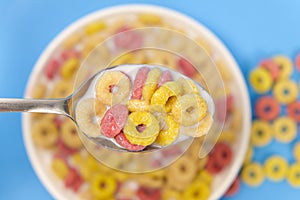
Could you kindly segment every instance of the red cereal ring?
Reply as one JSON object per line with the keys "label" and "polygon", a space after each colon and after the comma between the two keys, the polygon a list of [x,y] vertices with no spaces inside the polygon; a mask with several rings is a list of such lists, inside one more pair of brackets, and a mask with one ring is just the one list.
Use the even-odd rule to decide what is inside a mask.
{"label": "red cereal ring", "polygon": [[297,102],[294,102],[288,105],[287,108],[287,113],[289,117],[290,117],[299,123],[300,123],[300,101],[295,101]]}
{"label": "red cereal ring", "polygon": [[298,71],[300,71],[300,52],[296,57],[295,61],[295,65]]}
{"label": "red cereal ring", "polygon": [[158,87],[159,87],[165,83],[166,82],[174,80],[173,79],[171,74],[170,71],[167,70],[163,72],[160,78],[158,83]]}
{"label": "red cereal ring", "polygon": [[260,62],[260,67],[264,68],[269,71],[273,79],[274,80],[275,80],[279,77],[280,71],[279,65],[272,60],[271,59],[267,59]]}
{"label": "red cereal ring", "polygon": [[186,59],[181,57],[181,58],[178,59],[177,64],[181,72],[185,75],[189,77],[193,77],[197,72],[196,68],[187,60]]}
{"label": "red cereal ring", "polygon": [[220,142],[216,144],[211,155],[215,157],[216,161],[224,166],[229,165],[232,160],[232,151],[230,147],[225,143],[221,142]]}
{"label": "red cereal ring", "polygon": [[142,95],[143,85],[144,87],[145,81],[146,83],[147,76],[150,70],[148,67],[143,67],[139,69],[136,75],[133,86],[132,99],[141,99]]}
{"label": "red cereal ring", "polygon": [[75,192],[77,192],[83,183],[83,179],[75,168],[70,168],[69,173],[68,172],[67,176],[64,181],[65,187],[70,188]]}
{"label": "red cereal ring", "polygon": [[49,61],[48,61],[45,67],[45,69],[46,77],[50,80],[52,80],[58,73],[60,66],[60,62],[58,60],[54,59],[53,59]]}
{"label": "red cereal ring", "polygon": [[280,113],[281,112],[281,108],[279,104],[273,97],[269,96],[265,96],[260,98],[256,101],[255,108],[255,115],[261,119],[268,121],[275,119]]}
{"label": "red cereal ring", "polygon": [[240,181],[238,177],[236,177],[236,178],[229,188],[225,194],[226,197],[234,196],[239,191],[240,187]]}
{"label": "red cereal ring", "polygon": [[159,188],[149,188],[141,186],[142,187],[139,187],[137,191],[137,195],[140,200],[160,200],[162,198],[161,191]]}
{"label": "red cereal ring", "polygon": [[130,49],[132,50],[137,49],[141,47],[143,43],[143,38],[141,34],[136,31],[130,31],[131,28],[127,26],[124,26],[117,30],[117,34],[114,38],[114,41],[116,48],[121,48]]}
{"label": "red cereal ring", "polygon": [[126,138],[124,133],[121,131],[116,137],[115,135],[115,139],[117,143],[126,149],[130,151],[140,151],[144,149],[146,147],[144,146],[138,145],[130,143],[127,138]]}
{"label": "red cereal ring", "polygon": [[208,172],[213,175],[216,174],[217,174],[222,171],[223,167],[223,164],[218,162],[212,154],[211,155],[210,154],[207,162],[205,168],[207,171]]}
{"label": "red cereal ring", "polygon": [[118,133],[119,134],[122,129],[125,125],[127,120],[128,114],[128,110],[126,106],[124,105],[118,104],[113,106],[108,110],[107,110],[102,119],[100,125],[101,131],[104,136],[111,138],[115,137]]}

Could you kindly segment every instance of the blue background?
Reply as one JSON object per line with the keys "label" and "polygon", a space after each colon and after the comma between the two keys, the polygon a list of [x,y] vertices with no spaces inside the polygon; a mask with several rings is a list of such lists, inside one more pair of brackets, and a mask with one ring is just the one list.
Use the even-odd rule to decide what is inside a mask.
{"label": "blue background", "polygon": [[[281,53],[293,57],[300,51],[300,0],[253,0],[249,1],[233,0],[199,0],[195,1],[145,0],[136,1],[130,0],[93,1],[79,0],[53,0],[49,1],[29,0],[0,0],[0,97],[22,97],[28,77],[33,66],[44,48],[62,29],[74,21],[92,11],[115,5],[130,3],[145,3],[165,6],[187,14],[205,25],[210,29],[222,40],[232,53],[240,66],[245,76],[263,58]],[[30,164],[24,147],[21,129],[21,119],[19,113],[1,113],[0,121],[0,199],[45,199],[53,199],[37,178]],[[282,199],[299,199],[300,191],[289,186],[286,181],[275,183],[265,180],[262,186],[258,188],[251,188],[243,184],[239,194],[229,199]],[[283,145],[274,141],[267,148],[255,149],[255,159],[262,163],[266,157],[273,153],[283,155],[292,163],[292,145]]]}

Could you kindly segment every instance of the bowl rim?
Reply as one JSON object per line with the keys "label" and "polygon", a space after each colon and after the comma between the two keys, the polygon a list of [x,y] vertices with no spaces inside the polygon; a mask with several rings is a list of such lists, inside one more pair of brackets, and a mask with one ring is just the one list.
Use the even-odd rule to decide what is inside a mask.
{"label": "bowl rim", "polygon": [[[63,40],[73,32],[79,29],[88,23],[95,20],[95,19],[104,18],[110,15],[120,15],[120,13],[135,12],[135,13],[144,12],[157,13],[161,15],[165,15],[171,18],[176,18],[185,23],[194,27],[197,32],[201,32],[210,42],[214,47],[218,49],[223,58],[231,67],[232,72],[237,75],[235,78],[238,83],[241,90],[242,107],[244,108],[243,113],[244,125],[241,130],[244,138],[241,142],[241,149],[235,153],[235,162],[231,165],[231,170],[223,186],[210,195],[210,200],[219,199],[226,191],[230,186],[234,179],[237,175],[242,165],[247,149],[250,136],[251,114],[249,93],[246,86],[246,82],[240,69],[230,52],[218,38],[218,37],[199,22],[184,14],[172,9],[160,6],[148,4],[125,4],[127,5],[122,5],[107,7],[94,11],[89,14],[83,16],[73,22],[61,31],[48,45],[41,54],[34,66],[30,74],[30,76],[27,82],[24,96],[28,98],[28,90],[33,84],[50,55],[59,45]],[[25,143],[25,148],[32,166],[38,177],[50,194],[56,199],[65,199],[65,196],[56,189],[47,176],[35,153],[35,149],[30,134],[31,134],[28,114],[24,113],[22,115],[22,125],[23,139]]]}

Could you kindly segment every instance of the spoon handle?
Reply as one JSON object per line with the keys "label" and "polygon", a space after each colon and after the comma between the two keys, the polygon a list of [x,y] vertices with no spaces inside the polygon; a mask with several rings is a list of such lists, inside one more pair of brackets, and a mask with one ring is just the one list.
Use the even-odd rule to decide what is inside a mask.
{"label": "spoon handle", "polygon": [[68,103],[69,105],[69,100],[68,98],[64,99],[20,99],[4,98],[0,98],[0,112],[24,112],[45,113],[50,113],[66,115],[66,116],[70,117],[69,108]]}

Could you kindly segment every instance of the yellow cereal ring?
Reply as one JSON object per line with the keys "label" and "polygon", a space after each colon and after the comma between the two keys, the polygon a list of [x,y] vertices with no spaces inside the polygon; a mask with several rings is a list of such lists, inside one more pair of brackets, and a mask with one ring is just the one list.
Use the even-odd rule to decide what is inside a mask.
{"label": "yellow cereal ring", "polygon": [[32,126],[32,137],[35,144],[42,147],[49,148],[54,147],[52,146],[56,145],[58,138],[58,130],[56,126],[54,125],[52,121],[44,119],[43,119],[36,121]]}
{"label": "yellow cereal ring", "polygon": [[[155,140],[157,136],[159,133],[160,128],[159,123],[155,117],[151,113],[143,111],[138,111],[136,112],[132,112],[128,117],[127,121],[123,130],[124,133],[126,138],[131,142],[129,143],[145,146],[152,144]],[[139,125],[144,125],[145,129],[141,132],[138,131],[136,127],[141,126]]]}
{"label": "yellow cereal ring", "polygon": [[142,93],[143,100],[150,102],[149,101],[151,100],[152,96],[157,88],[157,85],[159,81],[160,77],[162,73],[162,71],[161,70],[157,68],[154,68],[149,71],[149,72],[143,88]]}
{"label": "yellow cereal ring", "polygon": [[241,173],[241,178],[247,185],[252,186],[259,186],[264,180],[264,171],[261,165],[257,163],[251,163],[249,164],[244,166]]}
{"label": "yellow cereal ring", "polygon": [[34,98],[41,98],[45,97],[45,96],[47,89],[46,85],[42,83],[38,83],[40,84],[36,84],[33,89],[31,93],[31,97]]}
{"label": "yellow cereal ring", "polygon": [[61,129],[61,137],[65,145],[69,147],[70,148],[74,149],[78,149],[78,148],[82,147],[82,143],[78,135],[77,129],[74,123],[70,120],[67,120],[62,124]]}
{"label": "yellow cereal ring", "polygon": [[276,119],[273,124],[274,136],[277,140],[282,142],[284,143],[288,143],[292,141],[296,136],[297,130],[297,125],[295,121],[289,117],[287,117],[283,116]]}
{"label": "yellow cereal ring", "polygon": [[210,185],[212,183],[213,177],[210,173],[205,170],[201,170],[196,178],[196,180],[198,180],[205,183],[205,184]]}
{"label": "yellow cereal ring", "polygon": [[161,106],[163,110],[167,109],[165,107],[168,101],[171,97],[176,97],[181,94],[181,90],[179,85],[175,82],[174,81],[171,81],[164,83],[161,87],[156,90],[152,96],[151,101],[151,105],[154,106]]}
{"label": "yellow cereal ring", "polygon": [[202,199],[204,200],[209,198],[210,194],[210,187],[206,184],[204,182],[198,181],[194,181],[193,183],[189,185],[185,191],[183,193],[183,199],[193,200],[197,200]]}
{"label": "yellow cereal ring", "polygon": [[158,170],[153,172],[142,174],[136,174],[138,175],[134,176],[134,180],[138,182],[140,184],[148,187],[155,188],[159,188],[163,187],[165,176],[165,171],[163,170]]}
{"label": "yellow cereal ring", "polygon": [[192,80],[183,78],[181,78],[183,77],[179,78],[176,82],[180,85],[182,89],[182,93],[185,94],[199,94],[199,90],[198,88]]}
{"label": "yellow cereal ring", "polygon": [[184,126],[190,126],[195,124],[199,122],[207,115],[207,106],[206,102],[200,95],[194,94],[187,94],[177,98],[178,100],[177,102],[172,109],[172,113],[174,117],[175,121],[179,122],[180,123]]}
{"label": "yellow cereal ring", "polygon": [[224,141],[229,143],[232,144],[236,141],[236,133],[235,133],[232,131],[225,131],[223,130],[220,135],[218,140],[220,141]]}
{"label": "yellow cereal ring", "polygon": [[293,102],[297,99],[298,95],[298,90],[297,85],[294,81],[290,80],[288,80],[282,79],[284,80],[280,80],[274,85],[273,92],[275,99],[280,103],[284,104],[288,104]]}
{"label": "yellow cereal ring", "polygon": [[149,103],[143,100],[136,99],[132,99],[128,101],[127,105],[128,109],[130,112],[143,111],[149,111],[150,108]]}
{"label": "yellow cereal ring", "polygon": [[177,97],[175,96],[173,96],[169,98],[166,103],[164,107],[165,112],[169,113],[170,112],[171,112],[173,107],[176,103],[177,101]]}
{"label": "yellow cereal ring", "polygon": [[297,162],[300,162],[300,142],[299,142],[295,144],[293,152],[294,158]]}
{"label": "yellow cereal ring", "polygon": [[58,158],[55,158],[52,160],[51,167],[56,176],[61,179],[65,179],[68,174],[69,170],[69,168],[66,162],[66,161],[63,160]]}
{"label": "yellow cereal ring", "polygon": [[179,129],[180,127],[178,123],[174,121],[173,117],[169,115],[167,115],[166,120],[166,127],[160,131],[157,137],[155,142],[162,146],[166,146],[170,144],[176,140],[179,134]]}
{"label": "yellow cereal ring", "polygon": [[96,98],[101,102],[104,104],[108,105],[112,105],[120,103],[128,98],[130,93],[131,87],[131,82],[129,78],[123,73],[119,71],[107,71],[100,77],[97,83],[96,88]]}
{"label": "yellow cereal ring", "polygon": [[287,179],[288,183],[292,186],[298,188],[300,187],[300,175],[299,177],[300,171],[300,163],[294,163],[294,164],[290,166],[290,168],[288,172]]}
{"label": "yellow cereal ring", "polygon": [[261,147],[266,145],[271,141],[272,137],[272,127],[268,122],[261,120],[254,120],[252,124],[251,131],[250,141],[252,145]]}
{"label": "yellow cereal ring", "polygon": [[279,76],[280,80],[282,78],[288,78],[291,74],[293,70],[293,64],[291,60],[287,57],[282,55],[277,56],[273,57],[273,61],[278,65],[280,70]]}
{"label": "yellow cereal ring", "polygon": [[176,190],[164,188],[163,190],[162,199],[165,200],[182,200],[182,196],[181,193]]}
{"label": "yellow cereal ring", "polygon": [[87,35],[91,35],[100,31],[104,30],[106,27],[106,23],[101,21],[96,21],[98,22],[93,22],[89,24],[85,27],[85,31]]}
{"label": "yellow cereal ring", "polygon": [[162,20],[160,16],[150,13],[142,13],[144,14],[140,14],[138,17],[138,20],[142,23],[146,25],[157,25],[162,23]]}
{"label": "yellow cereal ring", "polygon": [[94,175],[93,176],[91,183],[91,191],[93,195],[96,199],[108,199],[112,197],[115,193],[117,188],[117,184],[115,179],[111,176],[110,175],[102,174],[99,173]]}
{"label": "yellow cereal ring", "polygon": [[264,93],[268,92],[271,88],[273,83],[273,80],[271,75],[266,69],[262,68],[255,68],[250,74],[250,78],[249,76],[251,86],[252,86],[255,91],[259,93]]}
{"label": "yellow cereal ring", "polygon": [[287,174],[288,170],[288,165],[287,161],[283,158],[279,156],[272,156],[267,159],[265,163],[264,170],[266,177],[273,181],[279,181],[285,178]]}
{"label": "yellow cereal ring", "polygon": [[99,121],[100,121],[107,109],[107,106],[97,99],[96,98],[94,104],[95,114],[100,118]]}
{"label": "yellow cereal ring", "polygon": [[61,75],[63,79],[68,79],[74,76],[78,69],[80,65],[80,61],[76,58],[69,58],[69,59],[65,61],[62,65],[61,70]]}
{"label": "yellow cereal ring", "polygon": [[56,84],[55,85],[52,92],[51,97],[52,98],[64,98],[72,94],[73,88],[73,84],[69,81],[61,80],[63,81],[61,81]]}

